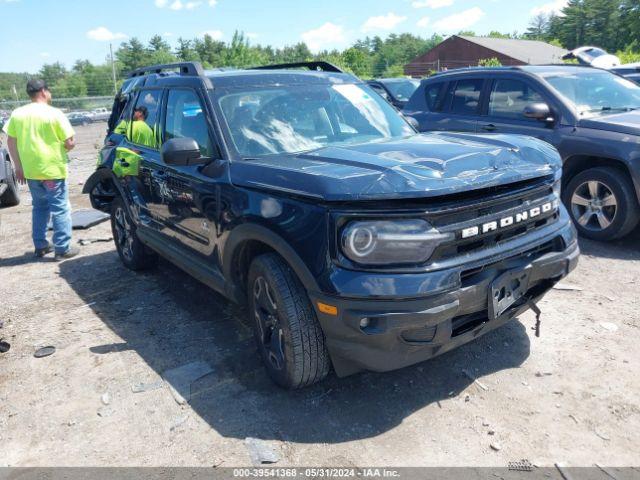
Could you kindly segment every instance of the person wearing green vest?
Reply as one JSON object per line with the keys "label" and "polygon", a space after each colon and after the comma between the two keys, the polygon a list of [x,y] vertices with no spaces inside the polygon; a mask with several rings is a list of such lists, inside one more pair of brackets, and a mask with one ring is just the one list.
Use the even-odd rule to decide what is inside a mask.
{"label": "person wearing green vest", "polygon": [[146,146],[153,148],[156,147],[156,137],[153,131],[146,122],[148,115],[148,109],[143,106],[138,106],[133,113],[133,121],[122,120],[114,130],[115,133],[122,134],[126,136],[133,143]]}
{"label": "person wearing green vest", "polygon": [[[71,258],[79,254],[79,248],[71,246],[72,232],[71,209],[68,196],[67,174],[68,152],[75,147],[74,132],[67,117],[59,110],[50,106],[51,94],[44,80],[32,79],[27,84],[27,92],[32,102],[13,111],[8,123],[3,128],[8,137],[9,152],[15,164],[16,178],[20,184],[28,184],[32,198],[32,234],[36,257],[42,257],[55,250],[55,260]],[[53,248],[46,237],[49,219],[53,225]]]}

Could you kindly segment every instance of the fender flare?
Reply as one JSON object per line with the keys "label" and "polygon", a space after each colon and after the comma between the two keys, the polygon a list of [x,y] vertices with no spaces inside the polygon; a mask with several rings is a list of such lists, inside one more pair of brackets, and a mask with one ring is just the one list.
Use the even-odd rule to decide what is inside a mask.
{"label": "fender flare", "polygon": [[[222,261],[223,273],[225,278],[235,283],[235,279],[233,273],[233,261],[240,245],[246,241],[255,241],[263,243],[272,249],[282,257],[292,269],[308,292],[319,292],[320,290],[314,276],[312,274],[305,263],[291,246],[281,236],[269,229],[261,225],[250,223],[244,223],[232,229],[224,246]],[[236,291],[238,286],[234,285]]]}

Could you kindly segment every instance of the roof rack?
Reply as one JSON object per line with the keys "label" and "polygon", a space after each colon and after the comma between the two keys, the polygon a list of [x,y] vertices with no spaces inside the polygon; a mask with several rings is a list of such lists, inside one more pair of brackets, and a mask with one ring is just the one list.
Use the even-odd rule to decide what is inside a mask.
{"label": "roof rack", "polygon": [[310,70],[340,73],[345,73],[340,68],[328,62],[324,61],[313,61],[309,62],[305,62],[289,63],[270,65],[255,67],[251,68],[254,70],[276,70],[283,69],[306,68]]}
{"label": "roof rack", "polygon": [[200,62],[179,62],[181,63],[163,64],[139,68],[129,73],[128,78],[138,77],[153,73],[159,74],[167,70],[172,70],[179,69],[181,75],[190,76],[204,76],[204,71]]}

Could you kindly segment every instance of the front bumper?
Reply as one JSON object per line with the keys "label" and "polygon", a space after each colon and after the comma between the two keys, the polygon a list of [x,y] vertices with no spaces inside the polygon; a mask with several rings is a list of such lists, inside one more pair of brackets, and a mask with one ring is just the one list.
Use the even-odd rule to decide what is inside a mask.
{"label": "front bumper", "polygon": [[[472,340],[502,325],[528,309],[527,300],[538,301],[553,285],[576,267],[580,255],[574,227],[568,222],[553,240],[545,242],[546,248],[536,245],[506,258],[465,271],[458,269],[454,272],[434,272],[416,275],[415,286],[431,284],[429,276],[438,277],[437,285],[442,286],[441,278],[455,279],[445,288],[434,289],[433,293],[417,297],[354,298],[310,293],[326,338],[328,348],[337,374],[343,376],[366,370],[382,372],[396,369],[423,361],[448,351]],[[524,296],[499,317],[490,320],[489,307],[489,294],[493,282],[505,272],[524,268],[530,271],[528,287]],[[318,311],[317,302],[338,306],[338,315],[331,315]],[[404,274],[403,282],[411,282],[412,274]],[[364,318],[367,327],[361,326]]]}

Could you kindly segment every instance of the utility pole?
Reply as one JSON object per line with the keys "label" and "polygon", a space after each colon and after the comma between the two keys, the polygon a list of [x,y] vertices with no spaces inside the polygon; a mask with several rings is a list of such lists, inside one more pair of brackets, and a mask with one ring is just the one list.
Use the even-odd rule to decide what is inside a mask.
{"label": "utility pole", "polygon": [[19,97],[17,91],[17,89],[15,83],[12,87],[12,90],[15,96],[16,100],[16,102],[19,102]]}
{"label": "utility pole", "polygon": [[110,44],[110,54],[112,69],[113,82],[114,90],[114,95],[117,95],[117,85],[116,74],[115,65],[114,61],[112,44]]}

